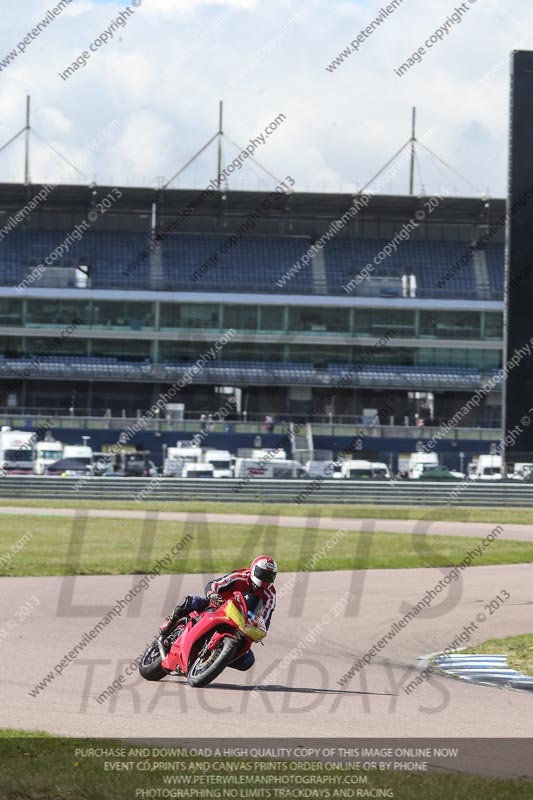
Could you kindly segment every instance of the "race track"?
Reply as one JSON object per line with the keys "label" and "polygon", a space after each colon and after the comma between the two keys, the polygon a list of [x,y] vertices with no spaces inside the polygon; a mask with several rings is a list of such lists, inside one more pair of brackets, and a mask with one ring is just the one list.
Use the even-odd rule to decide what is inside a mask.
{"label": "race track", "polygon": [[[76,660],[34,697],[28,693],[107,611],[141,576],[97,576],[0,579],[0,629],[7,633],[0,643],[3,679],[0,686],[0,727],[41,729],[60,734],[84,736],[143,737],[261,736],[276,737],[409,737],[533,737],[533,694],[472,685],[434,675],[408,694],[404,688],[417,674],[411,666],[418,656],[444,649],[497,594],[506,590],[512,597],[480,625],[471,642],[531,631],[533,567],[529,565],[470,567],[432,602],[431,608],[407,624],[377,656],[343,687],[337,682],[368,649],[442,578],[445,571],[433,569],[314,573],[293,592],[282,588],[294,576],[281,573],[277,583],[282,595],[265,647],[255,646],[256,666],[247,674],[228,669],[210,688],[191,689],[183,678],[167,677],[159,684],[145,682],[135,673],[115,695],[99,704],[96,698],[144,648],[176,595],[201,592],[202,576],[160,576],[118,619],[114,619],[83,651]],[[33,595],[40,604],[20,622],[17,613]],[[349,591],[352,596],[346,611],[335,616],[334,605]],[[296,656],[279,666],[291,649],[296,647]],[[497,766],[513,775],[513,763]],[[497,767],[492,761],[483,766],[489,772]],[[84,607],[98,603],[102,609]]]}
{"label": "race track", "polygon": [[[144,519],[149,512],[153,517],[156,512],[158,521],[174,521],[192,523],[280,526],[290,528],[316,528],[336,531],[342,528],[351,531],[385,531],[393,533],[405,533],[413,535],[432,535],[455,536],[477,538],[486,536],[495,529],[496,524],[483,522],[462,522],[436,521],[427,519],[413,520],[400,520],[373,518],[363,519],[345,518],[341,516],[333,518],[319,516],[316,511],[313,516],[278,516],[262,514],[240,514],[152,511],[105,509],[92,508],[86,512],[81,512],[71,508],[56,508],[13,506],[0,507],[0,514],[37,515],[71,517],[81,513],[87,513],[90,518],[99,518]],[[497,534],[499,540],[533,541],[533,527],[522,524],[505,523]]]}

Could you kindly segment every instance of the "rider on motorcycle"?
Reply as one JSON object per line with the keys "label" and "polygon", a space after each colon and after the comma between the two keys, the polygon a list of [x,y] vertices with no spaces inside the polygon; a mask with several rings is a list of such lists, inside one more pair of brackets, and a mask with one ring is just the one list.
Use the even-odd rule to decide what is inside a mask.
{"label": "rider on motorcycle", "polygon": [[[221,577],[208,582],[205,588],[205,598],[200,596],[185,596],[159,628],[160,637],[164,639],[171,632],[178,620],[186,616],[192,611],[200,612],[212,607],[216,607],[232,597],[234,592],[255,593],[260,597],[264,605],[262,614],[265,624],[268,629],[276,602],[276,591],[273,585],[278,571],[276,561],[267,555],[262,555],[255,558],[250,568],[238,569]],[[256,660],[250,649],[246,654],[228,666],[244,671],[250,669]]]}

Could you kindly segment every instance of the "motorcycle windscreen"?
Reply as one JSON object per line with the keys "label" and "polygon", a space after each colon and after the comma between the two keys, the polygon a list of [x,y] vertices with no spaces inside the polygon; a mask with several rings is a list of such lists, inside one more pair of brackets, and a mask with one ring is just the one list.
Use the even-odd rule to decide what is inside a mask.
{"label": "motorcycle windscreen", "polygon": [[243,595],[243,597],[248,611],[257,616],[261,616],[264,606],[262,599],[258,595],[251,593],[247,593]]}
{"label": "motorcycle windscreen", "polygon": [[255,594],[249,593],[243,596],[247,609],[247,620],[244,629],[244,633],[254,641],[258,641],[266,636],[266,627],[262,615],[264,604],[261,598]]}

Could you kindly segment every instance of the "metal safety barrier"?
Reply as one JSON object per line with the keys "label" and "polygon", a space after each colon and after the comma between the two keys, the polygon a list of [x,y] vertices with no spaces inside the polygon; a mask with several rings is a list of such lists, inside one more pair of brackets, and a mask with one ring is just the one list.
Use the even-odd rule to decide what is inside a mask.
{"label": "metal safety barrier", "polygon": [[0,499],[21,500],[27,499],[58,500],[92,500],[97,508],[98,501],[112,500],[131,501],[215,501],[224,502],[353,504],[421,506],[450,506],[533,507],[533,485],[514,481],[483,482],[369,481],[325,480],[321,482],[310,480],[277,480],[256,478],[248,481],[233,479],[117,478],[84,478],[17,476],[0,477]]}

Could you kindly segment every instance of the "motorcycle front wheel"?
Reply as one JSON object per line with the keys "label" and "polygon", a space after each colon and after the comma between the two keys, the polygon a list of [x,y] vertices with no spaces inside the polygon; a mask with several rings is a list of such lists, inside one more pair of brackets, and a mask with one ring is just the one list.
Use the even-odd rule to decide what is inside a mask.
{"label": "motorcycle front wheel", "polygon": [[187,678],[189,685],[197,688],[205,686],[219,676],[224,669],[233,659],[238,647],[237,641],[226,636],[213,650],[208,652],[206,656],[197,658],[191,667],[188,673]]}
{"label": "motorcycle front wheel", "polygon": [[153,642],[148,648],[144,654],[139,666],[139,672],[142,677],[149,681],[159,681],[168,674],[161,666],[162,659],[157,642]]}

